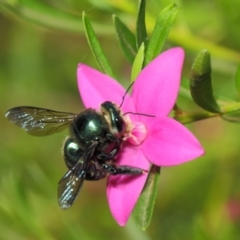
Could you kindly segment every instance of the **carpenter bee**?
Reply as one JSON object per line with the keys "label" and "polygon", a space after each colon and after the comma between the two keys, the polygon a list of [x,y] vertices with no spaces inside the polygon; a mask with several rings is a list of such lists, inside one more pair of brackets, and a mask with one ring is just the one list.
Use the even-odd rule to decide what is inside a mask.
{"label": "carpenter bee", "polygon": [[110,174],[114,175],[123,174],[135,175],[144,173],[142,169],[129,166],[119,166],[115,165],[115,158],[121,148],[126,126],[124,119],[119,107],[111,102],[107,101],[101,104],[100,111],[90,108],[85,110],[79,114],[64,112],[52,111],[54,110],[26,106],[16,107],[9,110],[5,116],[12,123],[23,129],[28,133],[35,136],[45,136],[60,132],[69,127],[70,135],[65,141],[63,148],[64,161],[68,169],[67,173],[61,179],[58,184],[58,198],[59,204],[62,209],[67,209],[73,204],[83,184],[84,180],[99,180]]}

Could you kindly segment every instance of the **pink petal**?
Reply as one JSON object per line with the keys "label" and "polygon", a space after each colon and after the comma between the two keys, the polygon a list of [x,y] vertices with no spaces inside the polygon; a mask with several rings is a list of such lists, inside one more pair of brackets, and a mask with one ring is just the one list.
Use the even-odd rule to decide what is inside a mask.
{"label": "pink petal", "polygon": [[[184,51],[180,48],[173,48],[169,50],[162,53],[146,66],[138,76],[133,86],[132,98],[135,103],[136,109],[137,112],[159,116],[167,116],[173,107],[175,103],[179,89],[181,77],[181,73],[184,57]],[[140,117],[146,123],[152,121],[152,118],[148,117]]]}
{"label": "pink petal", "polygon": [[[132,211],[137,201],[146,181],[147,177],[147,173],[143,173],[145,174],[134,176],[128,176],[124,175],[116,176],[111,176],[108,178],[107,189],[107,195],[110,208],[112,214],[115,219],[119,225],[124,226],[127,222]],[[148,170],[150,165],[142,153],[142,151],[137,147],[127,147],[122,150],[120,164],[117,165],[124,165],[135,166],[143,169]]]}
{"label": "pink petal", "polygon": [[[91,108],[98,109],[101,104],[105,101],[110,101],[115,103],[119,106],[122,101],[122,98],[126,91],[119,83],[107,75],[100,72],[88,66],[83,64],[79,64],[78,67],[77,72],[78,86],[79,90],[83,103],[86,108]],[[132,101],[129,95],[127,94],[124,101],[124,106],[122,107],[123,111],[125,106],[128,106],[126,111],[131,111],[134,109]]]}
{"label": "pink petal", "polygon": [[191,160],[200,156],[204,154],[204,150],[199,142],[191,132],[181,124],[173,119],[165,117],[157,117],[152,121],[148,127],[149,132],[148,133],[149,135],[143,144],[143,152],[148,160],[154,164],[160,166],[168,166],[177,165]]}

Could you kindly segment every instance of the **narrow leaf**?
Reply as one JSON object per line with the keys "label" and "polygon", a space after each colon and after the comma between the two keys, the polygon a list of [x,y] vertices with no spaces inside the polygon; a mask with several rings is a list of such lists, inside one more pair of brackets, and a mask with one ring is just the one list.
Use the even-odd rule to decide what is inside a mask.
{"label": "narrow leaf", "polygon": [[146,0],[140,0],[139,4],[138,13],[137,21],[136,26],[136,34],[137,48],[141,48],[140,47],[143,42],[146,44],[147,42],[147,34],[145,22],[145,14]]}
{"label": "narrow leaf", "polygon": [[149,225],[151,221],[153,211],[156,197],[157,196],[157,192],[158,184],[160,176],[160,167],[158,167],[154,165],[153,164],[149,173],[148,178],[145,184],[144,188],[138,201],[134,209],[133,214],[134,217],[138,226],[143,230],[145,230]]}
{"label": "narrow leaf", "polygon": [[98,40],[95,34],[90,22],[87,17],[85,13],[83,11],[83,23],[85,28],[85,32],[89,45],[96,60],[101,70],[102,71],[108,75],[114,78],[114,75],[112,70],[107,60],[106,56],[105,56]]}
{"label": "narrow leaf", "polygon": [[240,93],[240,64],[239,62],[236,73],[235,78],[236,87],[239,93]]}
{"label": "narrow leaf", "polygon": [[161,12],[158,16],[156,21],[155,26],[150,39],[146,50],[146,54],[145,65],[149,63],[152,59],[159,55],[165,42],[167,38],[174,20],[178,10],[178,8],[176,4],[172,4],[167,7],[161,11]]}
{"label": "narrow leaf", "polygon": [[117,16],[113,15],[113,19],[120,44],[123,51],[126,57],[130,63],[133,63],[135,57],[137,52],[136,45],[136,40],[134,35],[128,28]]}
{"label": "narrow leaf", "polygon": [[206,50],[201,50],[194,61],[191,71],[190,80],[190,89],[191,95],[196,104],[197,104],[205,110],[215,113],[220,113],[220,109],[213,95],[212,85],[211,80],[211,64],[210,53]]}
{"label": "narrow leaf", "polygon": [[143,66],[144,59],[145,47],[144,43],[143,42],[139,49],[137,53],[136,57],[133,63],[131,75],[131,82],[135,81],[136,78],[141,71]]}

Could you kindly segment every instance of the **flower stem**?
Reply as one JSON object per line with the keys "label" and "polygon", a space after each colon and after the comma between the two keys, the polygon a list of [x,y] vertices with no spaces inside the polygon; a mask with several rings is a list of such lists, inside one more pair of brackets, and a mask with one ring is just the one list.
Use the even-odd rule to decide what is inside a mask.
{"label": "flower stem", "polygon": [[190,112],[182,111],[184,112],[178,113],[178,114],[174,116],[174,120],[175,119],[183,124],[187,124],[193,122],[205,119],[218,116],[219,114],[207,112],[207,111]]}
{"label": "flower stem", "polygon": [[240,102],[230,102],[232,103],[225,104],[221,106],[221,113],[213,113],[203,110],[201,110],[193,112],[182,111],[179,109],[175,112],[174,119],[175,119],[183,124],[186,124],[197,121],[214,117],[219,116],[221,117],[222,115],[234,112],[240,110]]}

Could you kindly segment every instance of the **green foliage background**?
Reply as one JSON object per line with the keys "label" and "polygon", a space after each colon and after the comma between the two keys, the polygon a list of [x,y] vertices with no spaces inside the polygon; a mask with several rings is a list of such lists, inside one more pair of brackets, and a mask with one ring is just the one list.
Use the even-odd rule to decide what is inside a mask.
{"label": "green foliage background", "polygon": [[[0,124],[1,128],[0,145],[0,239],[30,240],[35,239],[57,240],[72,239],[136,239],[141,240],[158,239],[169,240],[190,239],[199,240],[204,239],[225,240],[240,239],[240,126],[217,118],[197,122],[188,126],[201,142],[206,151],[206,156],[180,166],[162,169],[158,195],[151,225],[144,233],[138,229],[132,219],[125,228],[119,227],[111,216],[106,199],[105,187],[106,181],[93,182],[85,182],[79,197],[71,209],[63,211],[57,206],[57,183],[66,170],[61,154],[61,146],[67,132],[43,138],[34,138],[11,124],[4,118],[4,113],[10,108],[22,105],[30,105],[62,111],[79,112],[83,110],[76,83],[76,67],[80,61],[97,68],[85,38],[81,21],[81,14],[83,9],[89,17],[115,73],[126,87],[130,82],[130,67],[120,50],[113,27],[111,14],[115,14],[131,28],[134,29],[138,4],[136,0],[105,0],[19,1],[1,1],[0,3]],[[165,47],[182,46],[187,51],[183,74],[183,86],[187,86],[187,81],[193,59],[201,49],[206,48],[212,53],[213,83],[215,94],[234,99],[239,101],[239,95],[235,89],[234,82],[236,68],[240,58],[240,28],[239,1],[214,0],[193,1],[184,0],[175,2],[180,8]],[[151,32],[157,15],[162,9],[173,2],[169,0],[148,0],[146,18],[148,31]],[[185,109],[195,109],[198,107],[183,96],[179,96],[179,106]]]}

